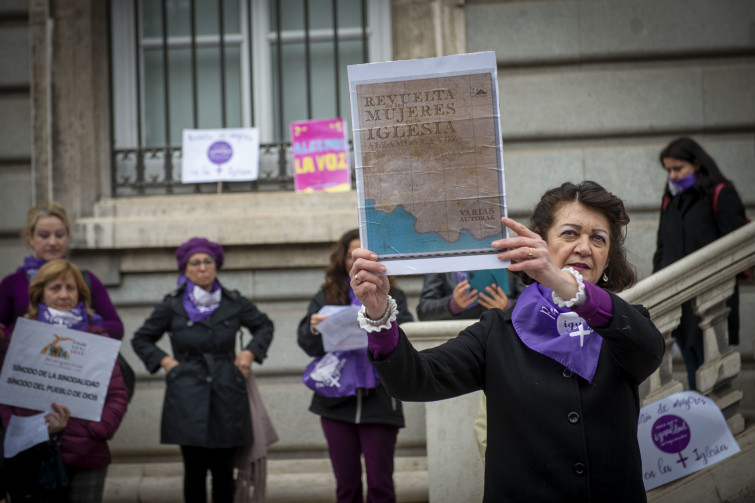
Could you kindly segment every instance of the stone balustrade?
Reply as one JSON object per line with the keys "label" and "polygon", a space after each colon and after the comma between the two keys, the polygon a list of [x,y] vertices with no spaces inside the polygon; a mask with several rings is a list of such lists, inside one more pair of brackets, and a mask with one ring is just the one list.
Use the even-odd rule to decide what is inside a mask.
{"label": "stone balustrade", "polygon": [[729,310],[725,303],[734,291],[737,274],[755,263],[755,223],[750,223],[651,276],[621,294],[627,302],[645,305],[649,310],[653,320],[666,339],[667,350],[660,368],[644,383],[642,391],[643,405],[682,390],[682,384],[671,375],[672,357],[670,348],[673,343],[672,331],[679,324],[682,303],[691,300],[695,312],[701,319],[704,341],[704,362],[696,372],[697,390],[713,399],[721,409],[733,433],[737,434],[744,430],[744,419],[739,410],[742,392],[731,387],[732,380],[739,374],[741,367],[741,355],[729,348],[727,318]]}

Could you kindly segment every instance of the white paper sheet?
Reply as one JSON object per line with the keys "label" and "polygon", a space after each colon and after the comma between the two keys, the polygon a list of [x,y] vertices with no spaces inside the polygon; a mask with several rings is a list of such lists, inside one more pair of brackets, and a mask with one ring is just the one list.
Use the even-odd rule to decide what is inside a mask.
{"label": "white paper sheet", "polygon": [[20,452],[30,448],[49,439],[49,435],[45,419],[46,412],[31,416],[23,417],[12,415],[9,422],[4,441],[4,458],[12,458]]}
{"label": "white paper sheet", "polygon": [[318,314],[328,315],[328,317],[317,325],[317,329],[322,335],[324,349],[328,352],[337,351],[342,351],[367,347],[367,334],[358,326],[357,315],[360,308],[357,306],[324,306]]}

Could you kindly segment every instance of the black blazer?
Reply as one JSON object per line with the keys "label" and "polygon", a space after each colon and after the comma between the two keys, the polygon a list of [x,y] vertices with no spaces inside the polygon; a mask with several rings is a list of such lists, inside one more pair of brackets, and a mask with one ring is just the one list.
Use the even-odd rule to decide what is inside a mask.
{"label": "black blazer", "polygon": [[648,311],[638,306],[631,306],[613,294],[614,317],[609,327],[595,329],[603,338],[596,374],[592,384],[577,376],[557,362],[526,347],[517,336],[511,321],[511,310],[492,309],[483,314],[481,320],[463,331],[455,338],[435,348],[417,352],[402,332],[398,346],[386,359],[372,362],[388,391],[404,401],[430,401],[452,397],[482,389],[487,394],[488,430],[484,502],[512,501],[563,502],[646,501],[637,436],[639,405],[638,385],[660,365],[665,346],[663,337],[649,319]]}

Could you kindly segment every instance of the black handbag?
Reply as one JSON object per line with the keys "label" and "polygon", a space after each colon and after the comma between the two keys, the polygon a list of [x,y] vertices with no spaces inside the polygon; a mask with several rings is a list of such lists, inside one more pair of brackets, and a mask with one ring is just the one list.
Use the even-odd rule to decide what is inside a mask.
{"label": "black handbag", "polygon": [[60,492],[68,486],[69,481],[58,443],[52,440],[41,443],[19,453],[14,457],[5,459],[5,466],[9,493],[19,500],[30,497],[37,498],[44,496],[50,496]]}

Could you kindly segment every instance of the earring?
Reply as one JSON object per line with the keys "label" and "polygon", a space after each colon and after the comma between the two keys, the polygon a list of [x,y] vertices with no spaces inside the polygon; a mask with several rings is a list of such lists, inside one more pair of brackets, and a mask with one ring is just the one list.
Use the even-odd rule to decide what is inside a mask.
{"label": "earring", "polygon": [[605,272],[604,273],[602,277],[602,278],[604,282],[608,282],[608,278]]}

